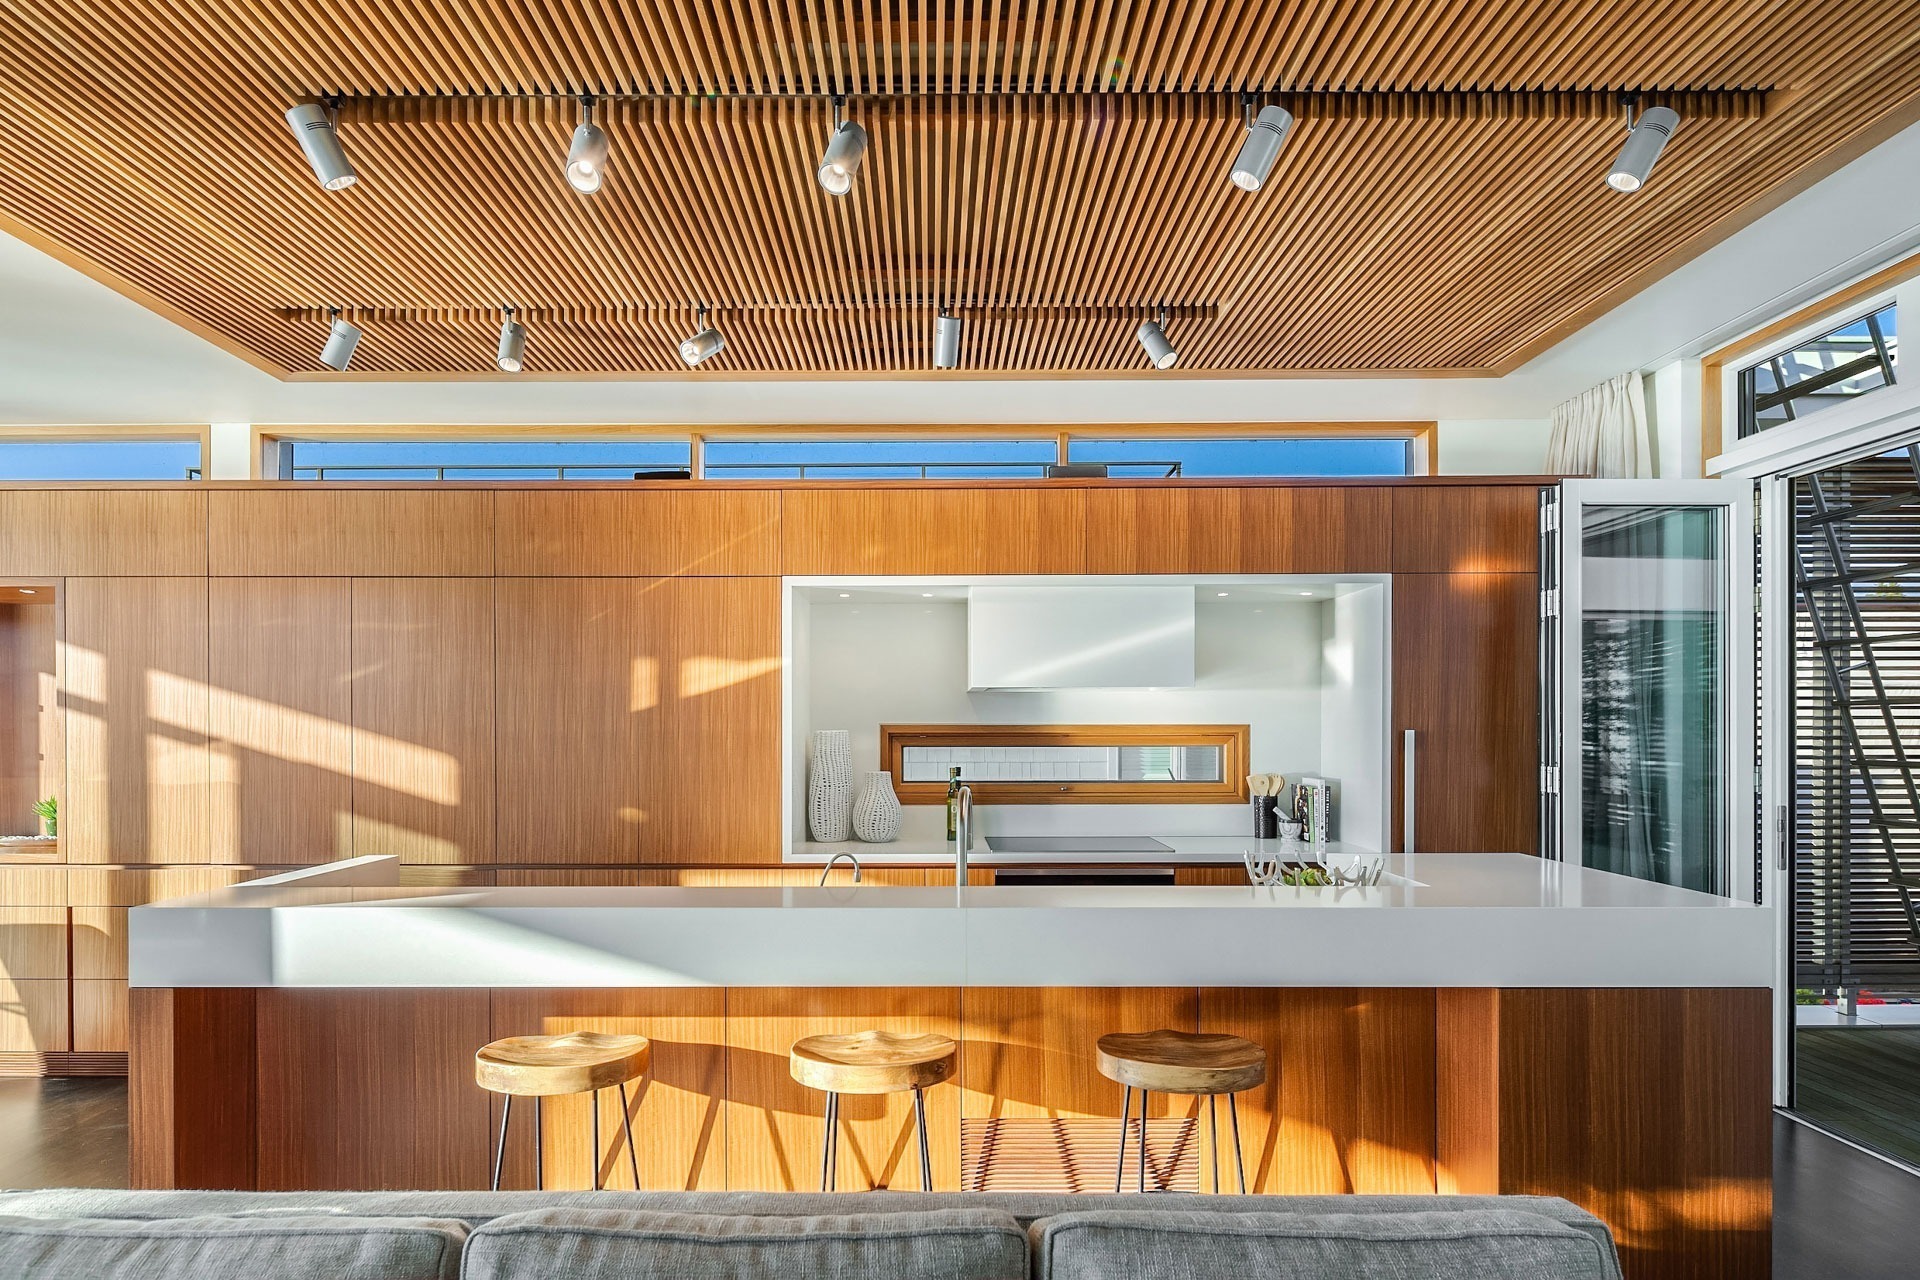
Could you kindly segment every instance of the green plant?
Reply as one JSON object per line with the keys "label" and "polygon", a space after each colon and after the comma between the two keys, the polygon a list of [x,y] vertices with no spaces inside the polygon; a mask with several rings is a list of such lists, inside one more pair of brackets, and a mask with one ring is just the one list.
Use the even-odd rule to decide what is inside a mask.
{"label": "green plant", "polygon": [[48,797],[33,804],[32,808],[35,814],[43,820],[46,837],[52,838],[57,837],[58,809],[58,798]]}

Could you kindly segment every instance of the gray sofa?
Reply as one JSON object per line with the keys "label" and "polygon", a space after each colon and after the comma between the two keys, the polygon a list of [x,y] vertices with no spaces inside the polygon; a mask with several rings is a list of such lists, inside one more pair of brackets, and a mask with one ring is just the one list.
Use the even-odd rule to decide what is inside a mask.
{"label": "gray sofa", "polygon": [[1568,1201],[1539,1197],[1059,1195],[492,1192],[156,1192],[54,1190],[0,1193],[0,1276],[21,1280],[597,1280],[712,1280],[772,1276],[787,1280],[1094,1280],[1281,1276],[1335,1280],[1621,1280],[1618,1259],[1605,1225]]}

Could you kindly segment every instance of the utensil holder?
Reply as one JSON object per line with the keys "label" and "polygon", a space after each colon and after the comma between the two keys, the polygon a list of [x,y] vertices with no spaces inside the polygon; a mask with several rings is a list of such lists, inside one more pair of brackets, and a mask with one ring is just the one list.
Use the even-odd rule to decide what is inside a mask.
{"label": "utensil holder", "polygon": [[1278,836],[1277,796],[1256,796],[1251,798],[1252,808],[1252,834],[1255,839],[1272,839]]}

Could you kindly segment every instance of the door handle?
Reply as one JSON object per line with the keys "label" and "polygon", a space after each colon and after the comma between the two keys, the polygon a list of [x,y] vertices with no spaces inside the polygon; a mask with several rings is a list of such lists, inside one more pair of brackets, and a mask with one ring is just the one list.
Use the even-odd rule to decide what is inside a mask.
{"label": "door handle", "polygon": [[1417,736],[1415,729],[1406,729],[1403,733],[1403,833],[1402,837],[1403,853],[1412,854],[1415,850],[1415,814],[1416,792]]}

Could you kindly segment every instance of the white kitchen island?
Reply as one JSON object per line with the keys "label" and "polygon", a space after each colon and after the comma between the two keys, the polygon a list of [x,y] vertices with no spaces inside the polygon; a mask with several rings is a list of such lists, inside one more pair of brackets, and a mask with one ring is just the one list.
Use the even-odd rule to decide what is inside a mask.
{"label": "white kitchen island", "polygon": [[[1373,888],[854,886],[840,869],[829,888],[402,888],[391,859],[359,859],[131,911],[132,1147],[135,1186],[289,1188],[486,1186],[498,1113],[473,1080],[473,1053],[493,1038],[587,1029],[645,1035],[654,1042],[652,1076],[632,1102],[644,1187],[769,1190],[817,1186],[823,1099],[790,1078],[787,1051],[803,1035],[876,1029],[953,1038],[958,1070],[927,1093],[935,1189],[1111,1189],[1121,1087],[1098,1072],[1093,1046],[1105,1033],[1169,1028],[1241,1035],[1268,1053],[1267,1082],[1237,1097],[1253,1190],[1291,1192],[1521,1192],[1565,1195],[1605,1218],[1647,1276],[1745,1277],[1766,1254],[1769,1205],[1772,911],[1516,854],[1430,854],[1389,858],[1386,881]],[[901,1097],[849,1099],[839,1114],[841,1187],[914,1187],[909,1101]],[[1192,1189],[1226,1166],[1194,1099],[1153,1096],[1149,1145],[1156,1185]],[[586,1103],[551,1098],[541,1164],[548,1187],[586,1185]],[[534,1155],[522,1133],[506,1154],[507,1185],[531,1186]],[[602,1116],[600,1165],[625,1177],[617,1114]]]}
{"label": "white kitchen island", "polygon": [[502,987],[857,986],[1612,987],[1673,988],[1765,986],[1771,971],[1775,923],[1771,909],[1516,854],[1390,855],[1383,884],[1361,888],[1115,886],[916,888],[851,885],[843,871],[821,888],[401,888],[394,859],[373,859],[137,908],[130,915],[130,973],[134,987]]}

